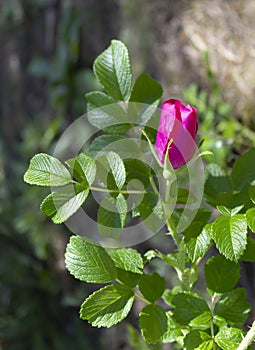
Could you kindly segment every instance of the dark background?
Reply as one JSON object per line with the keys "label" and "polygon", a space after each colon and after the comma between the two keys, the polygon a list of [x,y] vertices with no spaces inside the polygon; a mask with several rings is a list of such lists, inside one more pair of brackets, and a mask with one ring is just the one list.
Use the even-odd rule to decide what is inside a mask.
{"label": "dark background", "polygon": [[[206,148],[215,151],[215,161],[226,167],[231,165],[238,155],[255,145],[254,128],[254,94],[255,90],[254,73],[254,21],[255,7],[253,1],[186,1],[160,0],[156,2],[141,0],[61,0],[1,0],[0,6],[0,237],[0,349],[6,350],[133,349],[149,349],[137,336],[134,328],[126,327],[128,323],[136,325],[135,314],[130,316],[127,322],[109,330],[96,330],[80,320],[78,315],[79,305],[94,287],[76,281],[66,272],[64,264],[64,250],[70,234],[64,226],[55,225],[43,216],[38,207],[46,192],[41,188],[31,187],[23,183],[23,175],[32,156],[39,152],[51,153],[61,133],[78,117],[86,112],[85,93],[99,87],[92,73],[92,64],[97,55],[105,49],[113,38],[122,40],[129,49],[135,78],[145,70],[163,85],[165,98],[175,97],[187,99],[200,109],[200,136],[207,139]],[[251,302],[254,293],[253,264],[243,267],[242,284],[247,287]],[[160,246],[161,242],[155,238],[151,244]]]}

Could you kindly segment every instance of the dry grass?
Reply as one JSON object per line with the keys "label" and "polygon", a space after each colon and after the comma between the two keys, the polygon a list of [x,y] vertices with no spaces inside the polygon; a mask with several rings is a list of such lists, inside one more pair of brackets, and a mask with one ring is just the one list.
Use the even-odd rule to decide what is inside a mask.
{"label": "dry grass", "polygon": [[181,96],[183,87],[192,82],[197,82],[203,86],[206,81],[204,58],[205,50],[209,53],[212,69],[222,88],[223,97],[233,106],[236,115],[254,121],[255,101],[255,20],[255,0],[196,0],[190,1],[180,0],[176,1],[170,0],[160,0],[156,3],[144,1],[144,6],[149,6],[154,25],[156,38],[154,47],[158,64],[160,68],[161,80],[168,94],[172,95]]}

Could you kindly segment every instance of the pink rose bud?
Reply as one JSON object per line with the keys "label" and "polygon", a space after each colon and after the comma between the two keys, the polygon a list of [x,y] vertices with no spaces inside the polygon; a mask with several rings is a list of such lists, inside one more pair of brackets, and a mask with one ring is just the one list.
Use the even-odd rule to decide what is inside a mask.
{"label": "pink rose bud", "polygon": [[162,109],[156,139],[156,149],[160,162],[164,164],[165,154],[166,154],[169,142],[172,138],[173,141],[170,146],[168,151],[169,159],[174,169],[178,169],[187,163],[194,155],[197,147],[195,140],[198,128],[197,119],[197,109],[189,105],[184,106],[181,101],[173,99],[165,101],[162,105]]}

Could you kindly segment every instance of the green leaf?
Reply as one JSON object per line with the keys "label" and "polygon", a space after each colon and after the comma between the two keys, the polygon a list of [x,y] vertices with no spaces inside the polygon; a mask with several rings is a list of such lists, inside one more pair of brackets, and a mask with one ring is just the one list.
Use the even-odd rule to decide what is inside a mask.
{"label": "green leaf", "polygon": [[[122,160],[118,154],[114,152],[110,151],[111,152],[106,152],[105,154],[98,157],[97,156],[97,161],[99,166],[98,169],[99,175],[103,182],[107,183],[109,180],[109,176],[113,178],[112,182],[113,181],[115,185],[119,189],[121,189],[125,183],[126,179],[126,173],[124,164]],[[108,177],[108,181],[107,180]]]}
{"label": "green leaf", "polygon": [[139,316],[139,322],[143,338],[150,344],[154,344],[160,340],[160,339],[167,330],[167,318],[165,310],[161,307],[157,305],[154,304],[150,304],[142,309]]}
{"label": "green leaf", "polygon": [[[130,349],[143,350],[151,350],[151,346],[145,342],[140,333],[136,328],[137,327],[133,326],[129,323],[127,323],[126,326],[128,334],[127,342]],[[156,345],[153,350],[160,350]]]}
{"label": "green leaf", "polygon": [[[155,114],[154,117],[150,121],[149,125],[146,125],[143,129],[144,133],[141,134],[141,140],[144,141],[150,140],[151,144],[155,144],[156,140],[157,132],[157,127],[159,122],[160,116],[161,115]],[[143,141],[141,145],[142,146],[144,145]],[[146,143],[145,141],[145,144],[147,147]]]}
{"label": "green leaf", "polygon": [[104,93],[99,91],[97,91],[86,94],[87,104],[87,114],[88,120],[91,124],[99,129],[103,129],[108,132],[115,133],[121,133],[125,132],[130,129],[131,125],[127,113],[123,109],[116,101],[109,96]]}
{"label": "green leaf", "polygon": [[145,226],[148,227],[151,232],[156,233],[161,229],[163,220],[163,209],[160,201],[157,195],[153,193],[144,193],[144,197],[140,204],[139,203],[138,209],[143,220]]}
{"label": "green leaf", "polygon": [[247,245],[243,255],[241,256],[240,260],[248,262],[255,262],[255,240],[248,236],[247,239]]}
{"label": "green leaf", "polygon": [[228,260],[221,255],[219,255],[211,258],[207,261],[204,267],[205,276],[206,280],[206,284],[207,288],[215,292],[220,293],[224,293],[232,290],[240,279],[240,266],[232,261]]}
{"label": "green leaf", "polygon": [[158,82],[150,77],[148,74],[142,74],[142,75],[138,77],[134,85],[130,99],[130,102],[137,102],[145,104],[151,105],[153,104],[157,106],[159,103],[163,92],[162,88]]}
{"label": "green leaf", "polygon": [[228,326],[228,323],[224,318],[214,314],[213,317],[213,322],[219,329],[220,327],[220,329]]}
{"label": "green leaf", "polygon": [[154,250],[149,250],[145,252],[143,256],[144,262],[145,264],[149,262],[154,258],[158,256],[157,254],[159,253]]}
{"label": "green leaf", "polygon": [[98,226],[98,230],[100,235],[105,237],[109,237],[115,239],[119,238],[119,237],[122,232],[126,222],[127,213],[128,209],[124,196],[120,193],[115,198],[110,195],[106,195],[101,204],[98,210],[97,216]]}
{"label": "green leaf", "polygon": [[198,268],[196,264],[192,264],[194,265],[188,268],[185,268],[182,274],[182,280],[184,285],[189,286],[189,290],[191,290],[195,282],[197,281],[198,277]]}
{"label": "green leaf", "polygon": [[182,290],[182,289],[180,285],[178,285],[174,287],[170,290],[171,289],[165,289],[164,294],[163,292],[162,298],[166,304],[173,307],[174,305],[172,304],[172,300],[174,296],[183,291]]}
{"label": "green leaf", "polygon": [[80,312],[80,316],[83,320],[87,320],[92,326],[97,327],[105,327],[109,328],[126,318],[132,307],[134,299],[134,294],[131,289],[119,284],[115,284],[113,285],[109,285],[103,288],[98,290],[89,296],[84,302],[81,307]]}
{"label": "green leaf", "polygon": [[166,286],[164,278],[159,275],[159,274],[155,272],[151,275],[149,275],[143,274],[139,282],[139,288],[141,292],[148,301],[154,302],[158,300],[162,295],[164,291]]}
{"label": "green leaf", "polygon": [[106,92],[114,98],[123,101],[127,101],[131,94],[132,74],[129,59],[128,51],[124,44],[120,41],[116,40],[112,40],[110,46],[101,54],[97,58],[94,63],[93,68],[95,74],[97,78],[104,88]]}
{"label": "green leaf", "polygon": [[163,335],[160,340],[161,342],[166,343],[170,343],[175,341],[182,337],[182,332],[180,326],[173,321],[172,315],[170,311],[168,311],[167,313],[166,311],[167,321],[167,330]]}
{"label": "green leaf", "polygon": [[217,197],[217,202],[218,208],[220,208],[223,213],[223,215],[235,215],[235,211],[237,212],[241,210],[245,206],[249,205],[251,202],[248,196],[247,191],[243,190],[242,192],[226,193],[227,192],[219,193]]}
{"label": "green leaf", "polygon": [[223,350],[236,350],[241,342],[243,338],[243,333],[240,329],[234,328],[222,328],[217,334],[215,338],[215,341],[219,347]]}
{"label": "green leaf", "polygon": [[174,313],[174,317],[177,322],[183,325],[187,325],[194,319],[204,312],[206,312],[210,311],[208,306],[204,299],[202,297],[195,293],[187,292],[181,292],[174,296],[172,300],[172,304],[175,306]]}
{"label": "green leaf", "polygon": [[127,203],[123,194],[119,193],[115,198],[116,202],[116,208],[119,214],[120,221],[121,225],[121,228],[124,228],[126,221],[126,220],[128,209]]}
{"label": "green leaf", "polygon": [[232,172],[231,176],[233,188],[235,190],[240,191],[250,183],[255,180],[255,166],[254,162],[255,156],[255,149],[252,149],[245,154],[241,156],[235,161]]}
{"label": "green leaf", "polygon": [[185,336],[184,341],[184,346],[185,350],[212,350],[213,348],[213,340],[208,333],[201,331],[195,330],[190,332]]}
{"label": "green leaf", "polygon": [[119,142],[117,141],[122,141],[126,139],[125,136],[119,135],[104,134],[95,138],[90,145],[89,149],[89,153],[94,157],[96,157],[103,151],[115,151],[115,145]]}
{"label": "green leaf", "polygon": [[204,227],[208,222],[211,216],[211,210],[203,209],[199,209],[196,214],[194,218],[190,224],[183,232],[183,233],[185,237],[185,242],[189,242],[192,238],[195,238],[199,236],[202,231]]}
{"label": "green leaf", "polygon": [[247,223],[252,232],[255,232],[255,208],[251,208],[246,211],[246,215]]}
{"label": "green leaf", "polygon": [[90,146],[90,154],[95,157],[96,157],[104,152],[115,151],[125,162],[129,158],[133,159],[137,158],[141,155],[141,151],[136,142],[133,141],[133,140],[120,135],[112,135],[104,134],[94,139]]}
{"label": "green leaf", "polygon": [[89,155],[85,153],[80,153],[77,157],[67,160],[66,162],[72,170],[73,171],[73,175],[78,181],[83,183],[85,185],[90,186],[94,182],[96,175],[96,165],[94,159]]}
{"label": "green leaf", "polygon": [[116,269],[112,260],[106,252],[104,248],[89,241],[81,237],[77,236],[72,236],[70,239],[70,243],[68,243],[65,256],[65,260],[66,266],[70,273],[76,278],[82,281],[93,283],[106,283],[114,281],[117,277],[117,273]]}
{"label": "green leaf", "polygon": [[87,111],[89,112],[94,109],[96,109],[100,107],[109,106],[107,105],[115,104],[116,102],[113,98],[103,92],[99,91],[94,91],[86,94],[85,97],[87,101]]}
{"label": "green leaf", "polygon": [[206,170],[205,193],[207,201],[214,206],[217,205],[217,197],[219,193],[226,192],[230,192],[231,190],[231,185],[229,177],[226,174],[217,164],[209,164],[206,169]]}
{"label": "green leaf", "polygon": [[64,222],[74,214],[83,204],[88,196],[89,192],[89,189],[81,190],[80,192],[76,193],[73,186],[62,189],[64,191],[57,191],[53,192],[45,198],[40,207],[41,211],[47,216],[51,217],[52,221],[56,224],[59,224]]}
{"label": "green leaf", "polygon": [[120,248],[122,249],[118,249],[110,250],[108,253],[114,262],[116,267],[117,267],[126,271],[129,271],[135,273],[142,274],[143,272],[143,259],[142,257],[137,250],[130,248]]}
{"label": "green leaf", "polygon": [[204,256],[210,245],[211,239],[211,233],[212,225],[208,224],[203,227],[203,228],[201,233],[195,238],[191,238],[187,244],[186,245],[187,251],[190,258],[192,262],[193,262],[200,258]]}
{"label": "green leaf", "polygon": [[190,191],[184,188],[178,188],[177,203],[180,204],[186,204],[189,199],[189,204],[195,203],[196,202],[196,198],[194,194]]}
{"label": "green leaf", "polygon": [[251,200],[255,205],[255,186],[253,185],[251,185],[248,190],[248,191],[249,196]]}
{"label": "green leaf", "polygon": [[192,320],[191,321],[188,325],[194,329],[206,330],[206,329],[210,328],[212,319],[212,313],[209,311],[205,311]]}
{"label": "green leaf", "polygon": [[143,74],[139,77],[138,77],[134,85],[130,99],[131,104],[129,104],[129,114],[133,114],[133,115],[137,116],[136,120],[138,123],[143,125],[147,123],[154,114],[159,103],[163,92],[162,88],[159,83],[146,74]]}
{"label": "green leaf", "polygon": [[137,286],[141,277],[141,274],[135,273],[118,268],[117,267],[118,281],[119,281],[127,286],[131,288],[133,288]]}
{"label": "green leaf", "polygon": [[217,206],[218,211],[223,215],[228,216],[233,216],[237,214],[237,213],[241,211],[241,210],[244,206],[245,205],[241,205],[233,208],[229,208],[225,206]]}
{"label": "green leaf", "polygon": [[[127,175],[126,183],[128,183],[132,180],[137,180],[142,183],[143,190],[144,189],[148,189],[150,186],[150,179],[151,173],[149,167],[139,159],[126,159],[124,162]],[[136,154],[137,158],[138,154]]]}
{"label": "green leaf", "polygon": [[165,255],[159,251],[155,252],[155,257],[158,257],[163,260],[169,265],[174,267],[178,269],[179,266],[178,255],[177,253],[173,253]]}
{"label": "green leaf", "polygon": [[242,324],[246,320],[251,308],[249,304],[246,299],[246,291],[242,288],[238,288],[236,289],[221,296],[221,297],[217,303],[214,310],[214,314],[219,316],[223,318],[229,322],[227,323],[234,324]]}
{"label": "green leaf", "polygon": [[241,214],[236,215],[231,217],[227,216],[222,216],[217,218],[214,222],[212,228],[212,237],[215,242],[218,249],[227,259],[232,260],[237,262],[242,255],[245,249],[247,242],[247,225],[245,216]]}
{"label": "green leaf", "polygon": [[62,186],[70,183],[71,179],[71,175],[64,165],[57,159],[47,154],[41,153],[37,154],[31,159],[29,167],[24,175],[24,181],[28,183],[33,185],[46,186]]}

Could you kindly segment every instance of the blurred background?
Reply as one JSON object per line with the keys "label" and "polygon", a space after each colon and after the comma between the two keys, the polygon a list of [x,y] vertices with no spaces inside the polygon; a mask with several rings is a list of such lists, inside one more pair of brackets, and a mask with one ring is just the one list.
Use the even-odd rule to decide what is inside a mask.
{"label": "blurred background", "polygon": [[[135,313],[130,315],[128,320],[110,330],[93,329],[78,317],[79,305],[94,287],[74,280],[65,270],[64,259],[65,247],[70,235],[64,225],[56,226],[40,212],[39,205],[46,192],[41,188],[31,187],[23,183],[23,175],[32,156],[39,152],[51,153],[61,133],[77,118],[86,112],[85,93],[99,88],[91,69],[94,60],[109,44],[113,38],[122,40],[129,49],[135,78],[145,71],[161,83],[164,89],[164,98],[180,98],[198,107],[200,122],[200,137],[206,139],[202,147],[215,153],[214,159],[208,158],[206,162],[216,162],[226,168],[231,167],[236,157],[255,145],[255,78],[255,2],[251,0],[156,0],[0,0],[0,233],[0,350],[6,350],[135,349],[144,350],[154,348],[145,345],[135,330],[137,321]],[[253,264],[247,264],[243,270],[243,283],[246,287],[251,301],[254,296]],[[166,244],[157,236],[140,250],[153,246],[159,248]],[[164,267],[155,266],[158,272]]]}

